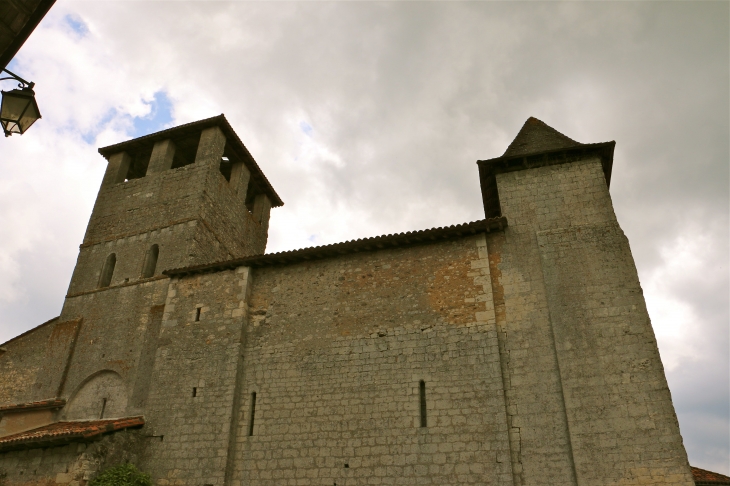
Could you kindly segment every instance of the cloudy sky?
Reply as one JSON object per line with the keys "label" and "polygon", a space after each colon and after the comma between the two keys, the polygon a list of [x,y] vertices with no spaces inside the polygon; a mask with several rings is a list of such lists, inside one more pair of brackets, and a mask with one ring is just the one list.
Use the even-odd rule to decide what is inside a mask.
{"label": "cloudy sky", "polygon": [[475,160],[500,156],[526,119],[533,115],[579,142],[617,141],[611,191],[619,221],[631,241],[691,464],[730,474],[728,258],[729,180],[729,4],[725,2],[525,2],[365,2],[58,2],[8,68],[34,82],[43,118],[27,134],[0,141],[0,343],[58,315],[105,165],[96,148],[223,112],[287,204],[273,211],[268,252],[357,238],[483,219]]}

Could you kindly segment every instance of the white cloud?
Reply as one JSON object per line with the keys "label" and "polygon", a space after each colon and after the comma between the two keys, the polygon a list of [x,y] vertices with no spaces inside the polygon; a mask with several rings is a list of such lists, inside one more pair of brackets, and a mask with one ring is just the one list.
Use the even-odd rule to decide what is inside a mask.
{"label": "white cloud", "polygon": [[702,328],[702,323],[691,301],[687,301],[676,289],[684,284],[688,275],[706,275],[714,263],[709,260],[718,256],[712,247],[715,241],[707,236],[693,232],[679,235],[672,241],[666,242],[659,250],[661,257],[661,264],[648,271],[641,279],[647,306],[662,354],[662,360],[668,372],[673,371],[686,360],[702,360],[701,344],[694,336],[697,329]]}

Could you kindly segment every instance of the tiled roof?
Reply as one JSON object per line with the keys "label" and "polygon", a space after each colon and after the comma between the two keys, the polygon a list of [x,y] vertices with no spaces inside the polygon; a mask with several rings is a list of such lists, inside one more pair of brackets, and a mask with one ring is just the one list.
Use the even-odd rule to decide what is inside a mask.
{"label": "tiled roof", "polygon": [[212,272],[246,266],[259,267],[264,266],[295,263],[303,261],[320,259],[363,251],[374,251],[387,248],[427,243],[439,240],[492,231],[499,231],[507,227],[507,218],[500,217],[445,227],[365,238],[327,245],[269,254],[258,255],[208,264],[167,270],[162,273],[169,276],[181,276],[191,274]]}
{"label": "tiled roof", "polygon": [[583,145],[573,140],[539,120],[531,116],[525,123],[515,138],[511,143],[503,155],[503,157],[507,157],[518,156]]}
{"label": "tiled roof", "polygon": [[11,412],[19,412],[29,410],[31,410],[62,408],[66,404],[66,400],[53,398],[44,400],[17,404],[13,404],[0,406],[0,415]]}
{"label": "tiled roof", "polygon": [[711,486],[730,485],[730,477],[717,473],[695,467],[691,467],[693,478],[697,486]]}
{"label": "tiled roof", "polygon": [[105,434],[129,428],[141,427],[145,424],[143,416],[102,420],[88,421],[59,422],[16,434],[0,438],[0,451],[35,448],[62,445],[73,442],[81,442],[94,440]]}

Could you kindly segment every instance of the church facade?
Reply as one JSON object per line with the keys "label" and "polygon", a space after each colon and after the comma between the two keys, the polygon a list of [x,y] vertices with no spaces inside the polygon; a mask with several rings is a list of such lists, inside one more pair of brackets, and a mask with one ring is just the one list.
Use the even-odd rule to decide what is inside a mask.
{"label": "church facade", "polygon": [[283,203],[249,152],[222,115],[100,149],[108,163],[60,316],[0,346],[0,485],[85,484],[98,471],[120,462],[132,462],[160,485],[510,485],[694,485],[630,246],[615,217],[609,192],[614,143],[580,144],[531,117],[502,157],[477,162],[486,219],[474,222],[266,255],[269,212]]}

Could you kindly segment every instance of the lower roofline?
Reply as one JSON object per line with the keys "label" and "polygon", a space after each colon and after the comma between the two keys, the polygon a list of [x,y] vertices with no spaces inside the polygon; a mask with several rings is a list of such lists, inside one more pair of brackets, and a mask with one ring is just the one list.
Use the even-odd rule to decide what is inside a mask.
{"label": "lower roofline", "polygon": [[365,238],[327,245],[306,248],[269,254],[257,255],[201,265],[166,270],[162,274],[172,277],[176,277],[234,269],[242,266],[259,267],[295,263],[311,260],[315,260],[364,251],[375,251],[388,248],[409,246],[465,236],[504,230],[507,226],[507,219],[501,216],[495,218],[485,219],[458,225]]}

